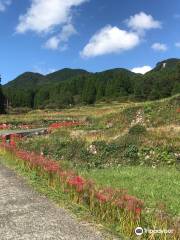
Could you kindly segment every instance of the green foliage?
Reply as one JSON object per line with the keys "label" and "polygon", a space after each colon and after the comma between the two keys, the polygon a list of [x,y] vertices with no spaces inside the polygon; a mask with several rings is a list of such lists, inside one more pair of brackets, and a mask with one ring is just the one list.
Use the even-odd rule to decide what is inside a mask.
{"label": "green foliage", "polygon": [[129,129],[129,134],[134,135],[138,135],[145,134],[146,133],[146,129],[145,126],[138,124],[137,124],[133,126]]}
{"label": "green foliage", "polygon": [[[121,102],[128,101],[128,99],[139,100],[155,100],[172,96],[174,94],[180,93],[180,74],[179,59],[174,59],[158,63],[156,68],[144,75],[133,73],[125,69],[115,69],[93,74],[94,73],[89,73],[83,70],[64,69],[50,74],[46,76],[34,73],[24,73],[13,81],[4,86],[5,94],[13,107],[26,107],[43,108],[47,107],[52,108],[62,108],[76,104],[93,104],[98,101],[107,101],[117,100]],[[167,64],[163,67],[164,62]]]}
{"label": "green foliage", "polygon": [[87,80],[89,81],[86,81],[83,93],[82,92],[82,96],[83,102],[85,102],[87,104],[91,104],[95,103],[96,99],[96,90],[95,86],[91,80]]}
{"label": "green foliage", "polygon": [[156,167],[160,165],[162,166],[171,165],[175,165],[176,161],[175,155],[174,155],[172,150],[165,146],[159,147],[161,146],[149,147],[144,147],[144,146],[139,149],[138,157],[139,155],[139,162],[143,165],[153,166]]}
{"label": "green foliage", "polygon": [[124,155],[126,158],[130,158],[132,160],[136,161],[138,158],[138,147],[135,145],[129,145],[126,149]]}
{"label": "green foliage", "polygon": [[0,85],[0,114],[5,113],[5,99],[4,95],[2,91],[1,84]]}

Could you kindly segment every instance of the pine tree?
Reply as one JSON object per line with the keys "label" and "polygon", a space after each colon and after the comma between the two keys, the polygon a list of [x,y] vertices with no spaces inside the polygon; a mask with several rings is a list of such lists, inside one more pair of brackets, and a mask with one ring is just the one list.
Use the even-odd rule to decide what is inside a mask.
{"label": "pine tree", "polygon": [[2,91],[1,80],[1,75],[0,78],[0,114],[6,113],[5,112],[5,99],[4,95]]}
{"label": "pine tree", "polygon": [[86,83],[84,90],[82,94],[82,97],[83,101],[87,104],[94,104],[96,100],[96,89],[94,83],[90,78]]}

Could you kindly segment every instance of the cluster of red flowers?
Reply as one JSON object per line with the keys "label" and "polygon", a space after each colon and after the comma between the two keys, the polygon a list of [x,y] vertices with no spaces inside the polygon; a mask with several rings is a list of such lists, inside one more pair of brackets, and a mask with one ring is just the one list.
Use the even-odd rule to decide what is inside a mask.
{"label": "cluster of red flowers", "polygon": [[7,124],[3,123],[5,124],[0,124],[0,130],[5,130],[11,128],[11,125],[9,124]]}
{"label": "cluster of red flowers", "polygon": [[175,111],[178,113],[180,113],[180,108],[179,108]]}
{"label": "cluster of red flowers", "polygon": [[[74,196],[73,198],[74,200],[76,195],[77,202],[82,201],[89,205],[90,209],[94,210],[92,206],[105,206],[107,205],[110,210],[113,208],[128,212],[134,215],[136,219],[140,219],[142,208],[143,210],[143,202],[135,197],[127,194],[127,191],[123,190],[115,190],[111,188],[99,189],[96,184],[91,181],[87,180],[82,177],[71,171],[64,171],[60,165],[55,161],[49,159],[41,155],[36,154],[31,152],[27,152],[22,150],[18,150],[15,145],[14,139],[18,137],[17,135],[12,135],[10,140],[10,144],[5,143],[4,138],[2,146],[9,150],[25,165],[30,169],[36,170],[40,175],[48,174],[49,184],[51,186],[55,186],[58,182],[58,186],[62,186],[63,190],[70,193]],[[110,214],[108,212],[108,217]]]}
{"label": "cluster of red flowers", "polygon": [[85,179],[79,176],[71,176],[67,179],[66,183],[67,181],[68,186],[75,188],[75,189],[78,193],[83,192],[84,188],[85,190],[85,186],[86,182]]}
{"label": "cluster of red flowers", "polygon": [[49,127],[49,129],[57,129],[63,127],[67,127],[78,126],[82,124],[81,122],[77,121],[65,121],[67,122],[55,123],[51,124]]}
{"label": "cluster of red flowers", "polygon": [[89,207],[90,211],[101,220],[109,223],[127,225],[129,224],[131,230],[134,235],[134,229],[137,223],[142,222],[142,212],[144,205],[143,201],[135,197],[128,194],[127,190],[121,189],[117,190],[112,188],[99,188],[92,180],[88,180],[80,176],[76,173],[72,171],[67,171],[62,168],[57,161],[54,161],[42,155],[37,154],[33,152],[29,152],[22,150],[17,149],[15,142],[21,137],[16,134],[11,134],[8,143],[7,141],[7,136],[2,136],[2,143],[0,146],[6,150],[12,153],[12,156],[15,156],[16,162],[17,163],[30,170],[36,171],[37,175],[49,180],[48,181],[49,186],[53,188],[59,188],[66,193],[68,193],[72,200],[78,203],[82,203]]}

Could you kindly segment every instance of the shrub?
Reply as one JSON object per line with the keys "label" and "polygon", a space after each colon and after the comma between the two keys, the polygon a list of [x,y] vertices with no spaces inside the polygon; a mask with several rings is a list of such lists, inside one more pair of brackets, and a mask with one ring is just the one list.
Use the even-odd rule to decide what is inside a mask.
{"label": "shrub", "polygon": [[145,134],[147,130],[146,129],[143,125],[137,124],[135,125],[129,129],[129,134],[134,135],[138,135]]}
{"label": "shrub", "polygon": [[126,158],[128,162],[132,164],[133,164],[137,163],[139,159],[138,157],[138,153],[139,151],[137,146],[133,145],[129,145],[125,150],[124,154],[125,160]]}

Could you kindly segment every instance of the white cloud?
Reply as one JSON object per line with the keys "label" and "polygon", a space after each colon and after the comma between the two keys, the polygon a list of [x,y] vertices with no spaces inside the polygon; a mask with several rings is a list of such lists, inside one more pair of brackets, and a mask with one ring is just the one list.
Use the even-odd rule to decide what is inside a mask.
{"label": "white cloud", "polygon": [[10,0],[0,0],[0,12],[1,12],[5,11],[7,7],[11,4],[12,1]]}
{"label": "white cloud", "polygon": [[156,51],[159,51],[163,52],[167,51],[168,48],[166,44],[160,43],[155,43],[152,45],[152,49]]}
{"label": "white cloud", "polygon": [[175,45],[177,48],[180,48],[180,42],[176,42]]}
{"label": "white cloud", "polygon": [[130,70],[135,73],[139,73],[144,74],[152,70],[152,67],[150,66],[144,66],[140,67],[136,67]]}
{"label": "white cloud", "polygon": [[180,19],[180,14],[175,14],[172,16],[176,19]]}
{"label": "white cloud", "polygon": [[139,32],[146,30],[152,29],[161,28],[162,25],[161,22],[158,21],[154,19],[151,15],[147,15],[146,13],[142,12],[138,13],[140,14],[134,14],[136,15],[132,16],[128,19],[126,21],[127,26],[132,29]]}
{"label": "white cloud", "polygon": [[86,45],[81,53],[82,58],[83,57],[93,57],[102,55],[106,54],[123,52],[124,51],[129,50],[135,47],[140,43],[140,39],[138,35],[135,33],[122,30],[117,27],[113,27],[109,25],[108,25],[95,34],[90,40],[88,44]]}
{"label": "white cloud", "polygon": [[87,1],[88,0],[31,0],[31,6],[30,6],[25,14],[20,16],[19,19],[19,23],[16,29],[17,33],[24,33],[30,30],[30,31],[34,31],[38,33],[49,32],[53,30],[55,26],[62,25],[60,26],[65,25],[70,22],[71,22],[72,16],[72,8],[78,6],[83,3]]}
{"label": "white cloud", "polygon": [[45,44],[45,48],[49,49],[53,49],[54,50],[58,49],[59,44],[59,40],[58,36],[54,36],[50,38],[49,38]]}
{"label": "white cloud", "polygon": [[[53,36],[47,40],[47,42],[45,44],[45,48],[49,49],[56,50],[58,49],[60,44],[63,43],[67,43],[70,37],[75,34],[77,33],[73,25],[72,24],[68,24],[68,25],[63,26],[61,33],[59,35]],[[65,50],[66,46],[66,44],[60,47],[61,50]]]}

